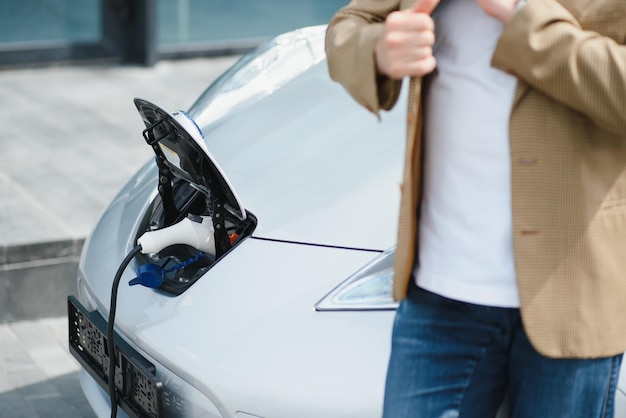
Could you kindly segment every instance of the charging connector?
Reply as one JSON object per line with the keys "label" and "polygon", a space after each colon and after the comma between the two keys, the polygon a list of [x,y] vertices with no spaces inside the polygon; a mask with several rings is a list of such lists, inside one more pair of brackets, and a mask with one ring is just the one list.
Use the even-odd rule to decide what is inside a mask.
{"label": "charging connector", "polygon": [[171,226],[154,231],[150,231],[143,234],[137,241],[141,248],[141,252],[145,254],[156,253],[170,246],[178,244],[185,244],[212,255],[216,255],[215,238],[215,233],[212,218],[208,216],[201,216],[189,214],[188,217]]}

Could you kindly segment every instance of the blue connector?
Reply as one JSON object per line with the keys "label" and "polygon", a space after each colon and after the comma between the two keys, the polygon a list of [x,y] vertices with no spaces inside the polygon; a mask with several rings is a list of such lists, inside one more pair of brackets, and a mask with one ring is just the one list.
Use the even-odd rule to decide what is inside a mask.
{"label": "blue connector", "polygon": [[200,251],[192,258],[165,270],[160,266],[153,264],[147,264],[139,266],[138,271],[138,276],[129,282],[129,286],[140,285],[151,288],[159,288],[164,282],[166,273],[182,269],[198,261],[204,253]]}
{"label": "blue connector", "polygon": [[131,286],[136,285],[140,285],[151,288],[158,288],[163,284],[165,275],[165,271],[160,266],[153,264],[147,264],[139,266],[138,271],[138,276],[130,281],[129,284]]}

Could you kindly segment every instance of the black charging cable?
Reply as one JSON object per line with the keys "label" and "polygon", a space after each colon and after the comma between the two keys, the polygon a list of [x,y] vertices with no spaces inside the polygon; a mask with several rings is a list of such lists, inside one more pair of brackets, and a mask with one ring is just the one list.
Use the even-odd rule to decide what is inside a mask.
{"label": "black charging cable", "polygon": [[129,252],[120,265],[117,271],[112,285],[110,305],[107,332],[107,345],[109,356],[108,382],[111,406],[111,418],[117,418],[117,393],[115,383],[116,357],[114,338],[114,324],[116,311],[117,297],[118,290],[122,275],[127,266],[132,260],[141,250],[141,246],[137,245]]}

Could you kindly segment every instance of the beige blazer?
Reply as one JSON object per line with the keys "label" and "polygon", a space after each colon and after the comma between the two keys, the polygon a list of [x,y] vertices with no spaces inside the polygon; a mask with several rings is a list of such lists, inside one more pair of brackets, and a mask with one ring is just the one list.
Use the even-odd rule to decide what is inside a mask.
{"label": "beige blazer", "polygon": [[[520,80],[510,119],[510,152],[512,175],[513,242],[522,318],[527,332],[536,349],[547,356],[588,358],[614,355],[626,350],[626,46],[626,0],[532,0],[506,25],[493,57],[492,66],[517,76]],[[401,82],[376,75],[373,51],[385,17],[393,11],[409,6],[414,0],[354,0],[338,12],[329,25],[325,42],[331,78],[341,83],[358,102],[376,114],[382,109],[390,109],[397,100]],[[420,195],[421,157],[421,79],[412,79],[409,93],[406,154],[395,265],[394,296],[398,301],[405,297],[414,262]]]}

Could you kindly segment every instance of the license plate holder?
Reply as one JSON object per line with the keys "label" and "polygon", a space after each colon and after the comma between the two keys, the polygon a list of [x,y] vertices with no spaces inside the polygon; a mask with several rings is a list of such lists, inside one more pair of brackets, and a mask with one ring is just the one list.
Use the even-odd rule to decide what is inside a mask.
{"label": "license plate holder", "polygon": [[[114,339],[116,350],[115,384],[118,392],[118,403],[131,418],[163,418],[163,385],[156,375],[156,367],[116,334]],[[86,310],[74,296],[68,296],[68,305],[69,350],[84,368],[105,391],[109,393],[108,381],[109,359],[107,344],[107,321],[96,311],[90,312]]]}

